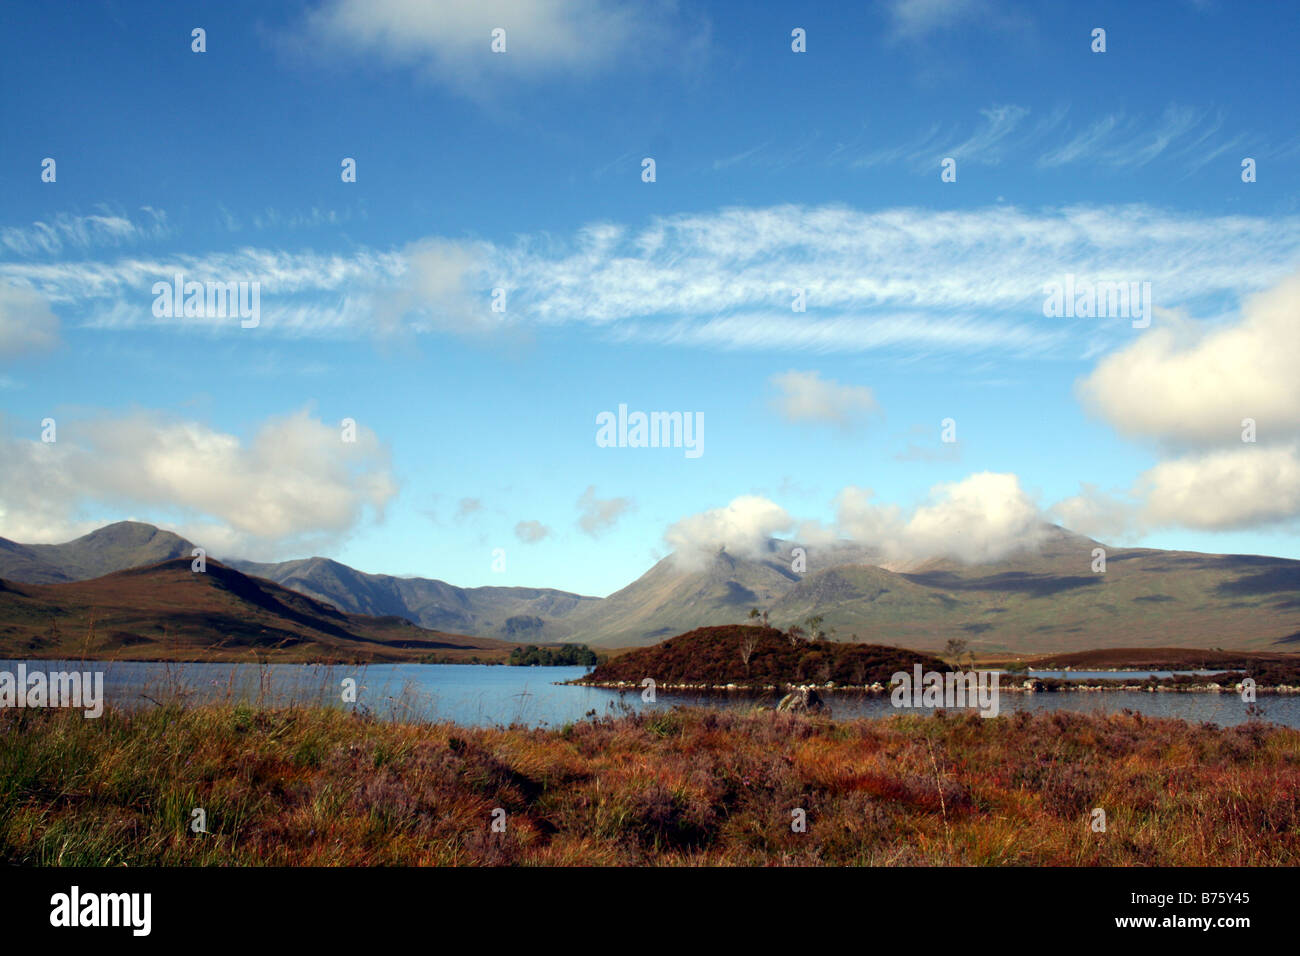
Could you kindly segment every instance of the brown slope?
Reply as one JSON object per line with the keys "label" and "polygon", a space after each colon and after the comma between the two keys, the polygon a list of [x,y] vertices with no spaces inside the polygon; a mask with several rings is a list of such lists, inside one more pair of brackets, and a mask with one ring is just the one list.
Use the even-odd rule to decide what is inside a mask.
{"label": "brown slope", "polygon": [[19,657],[161,660],[248,660],[252,655],[285,661],[394,661],[436,658],[503,658],[514,645],[505,642],[425,630],[401,618],[346,614],[324,603],[209,560],[204,573],[192,572],[190,559],[175,559],[147,567],[119,572],[87,581],[52,584],[0,583],[0,656]]}
{"label": "brown slope", "polygon": [[[888,686],[894,672],[911,670],[919,662],[926,671],[948,671],[948,665],[934,657],[914,651],[879,645],[797,641],[794,645],[776,628],[737,625],[699,628],[649,647],[634,649],[601,663],[579,683],[604,684],[624,682],[637,685],[647,677],[666,687],[688,685],[781,687],[788,683],[808,683],[862,686],[877,683]],[[747,663],[742,651],[750,651]]]}

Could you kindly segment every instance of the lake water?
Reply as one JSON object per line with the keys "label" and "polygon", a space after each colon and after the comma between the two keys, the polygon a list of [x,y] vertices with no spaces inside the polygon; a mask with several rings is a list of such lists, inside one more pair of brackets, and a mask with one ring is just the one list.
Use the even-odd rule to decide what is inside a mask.
{"label": "lake water", "polygon": [[[295,703],[365,708],[380,717],[451,721],[480,726],[519,724],[556,727],[591,716],[617,715],[625,708],[664,710],[678,704],[726,707],[774,706],[780,694],[658,692],[655,703],[642,702],[640,692],[556,685],[587,673],[587,668],[395,664],[361,666],[218,664],[24,661],[28,671],[103,670],[106,704],[120,707],[153,706],[150,702],[179,697],[192,703],[240,700],[276,705]],[[1001,693],[1000,712],[1065,710],[1079,712],[1135,710],[1146,715],[1231,725],[1247,721],[1246,705],[1237,694],[1110,691],[1103,692]],[[824,694],[835,718],[886,717],[902,712],[891,705],[889,696],[838,692]],[[1258,700],[1265,720],[1300,729],[1300,695],[1261,695]],[[356,680],[357,704],[342,703],[343,680]],[[15,672],[18,661],[0,661],[0,670]],[[1096,672],[1096,676],[1116,677],[1116,672]],[[1071,677],[1087,676],[1087,672],[1069,672]]]}

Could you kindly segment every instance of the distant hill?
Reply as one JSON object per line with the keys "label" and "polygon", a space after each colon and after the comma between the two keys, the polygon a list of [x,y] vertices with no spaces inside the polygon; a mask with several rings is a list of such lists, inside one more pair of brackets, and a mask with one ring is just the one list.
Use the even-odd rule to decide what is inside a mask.
{"label": "distant hill", "polygon": [[449,658],[504,659],[513,646],[503,642],[425,630],[400,617],[368,617],[340,612],[327,604],[209,560],[204,573],[193,572],[187,556],[82,582],[31,584],[0,580],[0,657],[93,659],[250,660],[273,653],[276,661],[392,661]]}
{"label": "distant hill", "polygon": [[[724,550],[692,564],[671,555],[604,600],[549,588],[505,587],[460,588],[439,580],[369,574],[321,557],[267,564],[231,560],[225,564],[351,614],[399,617],[433,630],[522,643],[580,642],[599,648],[646,646],[699,627],[743,623],[754,606],[768,612],[770,624],[783,628],[819,614],[835,638],[940,651],[950,639],[965,640],[976,654],[1044,654],[1117,647],[1191,647],[1281,651],[1300,650],[1300,561],[1262,556],[1228,555],[1106,547],[1106,573],[1090,570],[1097,541],[1049,526],[1036,547],[992,564],[966,565],[945,558],[894,562],[849,543],[806,548],[806,570],[794,570],[791,542],[772,539],[759,557],[739,557]],[[121,522],[62,545],[22,545],[0,539],[0,578],[25,583],[71,582],[191,553],[189,541],[149,525]]]}
{"label": "distant hill", "polygon": [[580,682],[594,684],[626,682],[637,685],[647,676],[663,686],[685,685],[782,687],[789,682],[862,686],[878,683],[888,687],[893,673],[911,670],[919,662],[925,671],[946,672],[950,668],[944,661],[924,653],[880,645],[792,642],[778,629],[755,626],[702,627],[650,647],[630,651],[599,665]]}
{"label": "distant hill", "polygon": [[259,576],[353,613],[402,616],[424,627],[527,643],[552,642],[573,639],[568,618],[587,605],[600,604],[600,599],[552,589],[517,587],[488,587],[460,588],[436,579],[399,577],[361,572],[333,560],[316,557],[271,564],[242,561],[227,562],[246,573]]}
{"label": "distant hill", "polygon": [[1162,646],[1290,651],[1300,649],[1300,561],[1268,557],[1134,549],[1108,548],[1106,573],[1091,572],[1093,540],[1062,532],[1035,554],[1025,554],[994,564],[971,566],[937,560],[913,571],[895,572],[869,567],[838,568],[810,573],[770,607],[770,620],[781,624],[821,613],[825,628],[836,628],[838,637],[939,649],[952,638],[966,640],[977,653],[1016,652],[1042,654],[1100,648]]}
{"label": "distant hill", "polygon": [[60,544],[23,545],[0,537],[0,578],[36,584],[86,580],[121,570],[153,564],[170,559],[190,555],[193,545],[179,536],[144,523],[125,521],[108,525],[72,541]]}

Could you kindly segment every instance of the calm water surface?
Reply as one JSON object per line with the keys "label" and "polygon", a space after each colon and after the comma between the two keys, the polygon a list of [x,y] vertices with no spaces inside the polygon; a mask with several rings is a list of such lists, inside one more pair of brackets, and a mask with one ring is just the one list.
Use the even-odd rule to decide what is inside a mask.
{"label": "calm water surface", "polygon": [[[119,707],[154,706],[150,701],[179,696],[192,703],[237,700],[279,705],[295,703],[365,708],[379,717],[447,721],[476,726],[523,724],[536,727],[557,726],[592,715],[605,716],[632,710],[663,710],[679,704],[732,707],[776,704],[779,694],[659,692],[655,703],[642,702],[640,692],[558,685],[588,672],[584,667],[512,667],[504,666],[391,664],[365,666],[192,664],[25,661],[28,670],[104,670],[106,704]],[[1059,710],[1116,712],[1128,708],[1147,715],[1231,725],[1247,721],[1246,704],[1235,694],[1111,691],[1105,692],[1001,693],[1000,712]],[[889,696],[838,692],[825,695],[835,718],[892,716],[901,712],[891,706]],[[1261,695],[1258,701],[1265,720],[1300,729],[1300,695]],[[342,682],[349,677],[357,682],[357,704],[342,703]],[[17,662],[0,660],[0,669],[14,672]],[[1116,672],[1098,672],[1093,676],[1116,678]],[[1090,672],[1074,672],[1070,676],[1088,676]],[[1145,677],[1153,671],[1130,672]]]}

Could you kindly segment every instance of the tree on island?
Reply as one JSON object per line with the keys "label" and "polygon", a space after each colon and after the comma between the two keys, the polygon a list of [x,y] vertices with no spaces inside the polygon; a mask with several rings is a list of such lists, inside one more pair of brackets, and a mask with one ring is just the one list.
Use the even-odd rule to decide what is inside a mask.
{"label": "tree on island", "polygon": [[750,660],[758,642],[757,638],[753,632],[749,631],[742,637],[740,645],[740,656],[744,665],[747,675],[749,671]]}
{"label": "tree on island", "polygon": [[967,655],[970,666],[973,670],[973,652],[969,650],[968,642],[962,639],[956,638],[951,638],[946,642],[944,656],[960,666],[962,656]]}

